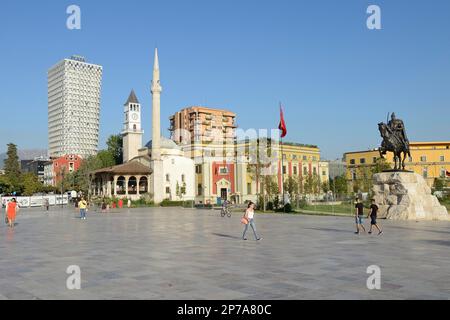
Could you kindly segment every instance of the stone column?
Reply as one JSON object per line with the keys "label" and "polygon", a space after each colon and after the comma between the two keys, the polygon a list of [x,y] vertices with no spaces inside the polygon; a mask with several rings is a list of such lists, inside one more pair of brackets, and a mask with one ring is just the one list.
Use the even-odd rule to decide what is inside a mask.
{"label": "stone column", "polygon": [[117,196],[117,176],[115,175],[113,179],[114,179],[113,182],[114,186],[113,184],[113,190],[114,190],[113,192],[114,196]]}
{"label": "stone column", "polygon": [[136,185],[137,183],[136,188],[137,196],[141,195],[140,194],[140,178],[143,176],[135,176],[136,178]]}
{"label": "stone column", "polygon": [[128,197],[128,184],[130,176],[126,175],[128,176],[125,176],[125,188],[126,192],[125,193],[126,197]]}
{"label": "stone column", "polygon": [[107,180],[106,189],[106,193],[108,197],[111,197],[112,196],[111,187],[111,182],[108,176]]}

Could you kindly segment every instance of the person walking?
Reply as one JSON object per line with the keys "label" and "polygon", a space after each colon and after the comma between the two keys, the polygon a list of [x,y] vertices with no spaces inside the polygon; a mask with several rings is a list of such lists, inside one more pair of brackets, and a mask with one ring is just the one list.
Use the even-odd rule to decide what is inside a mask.
{"label": "person walking", "polygon": [[121,210],[123,207],[123,199],[119,199],[118,202],[118,206]]}
{"label": "person walking", "polygon": [[11,201],[8,202],[6,206],[6,215],[9,227],[14,228],[16,216],[19,209],[19,207],[17,203],[15,198],[12,198]]}
{"label": "person walking", "polygon": [[104,213],[106,212],[107,206],[105,199],[103,199],[101,205],[101,212]]}
{"label": "person walking", "polygon": [[86,219],[87,201],[86,201],[83,196],[79,202],[78,201],[78,205],[80,212],[80,219],[85,220],[87,220]]}
{"label": "person walking", "polygon": [[249,225],[251,226],[256,240],[258,241],[262,239],[257,235],[256,228],[254,221],[254,213],[255,205],[253,202],[249,202],[248,207],[245,212],[243,217],[244,221],[248,221],[245,224],[243,235],[243,240],[247,240],[247,238],[245,236]]}
{"label": "person walking", "polygon": [[361,199],[358,198],[355,207],[356,208],[355,212],[355,216],[356,230],[355,234],[359,234],[361,228],[364,232],[365,233],[366,231],[362,222],[363,216],[364,206],[361,200]]}
{"label": "person walking", "polygon": [[370,207],[370,212],[368,216],[368,219],[370,216],[371,220],[370,231],[367,233],[372,234],[372,228],[375,227],[378,231],[378,235],[381,235],[383,232],[377,223],[377,212],[379,208],[378,207],[375,202],[375,198],[371,200],[372,203]]}
{"label": "person walking", "polygon": [[46,208],[47,213],[49,210],[49,201],[47,197],[44,201],[44,205]]}
{"label": "person walking", "polygon": [[128,197],[127,204],[128,209],[132,208],[131,207],[131,199],[129,198]]}

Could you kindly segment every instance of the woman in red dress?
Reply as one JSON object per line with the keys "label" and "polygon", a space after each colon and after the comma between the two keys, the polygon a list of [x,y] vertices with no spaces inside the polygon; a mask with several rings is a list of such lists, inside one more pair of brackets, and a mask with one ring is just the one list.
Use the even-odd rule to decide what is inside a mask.
{"label": "woman in red dress", "polygon": [[18,210],[18,206],[15,198],[14,198],[9,202],[8,203],[6,207],[7,215],[7,216],[9,227],[13,228],[14,226],[15,221],[16,217],[16,214]]}

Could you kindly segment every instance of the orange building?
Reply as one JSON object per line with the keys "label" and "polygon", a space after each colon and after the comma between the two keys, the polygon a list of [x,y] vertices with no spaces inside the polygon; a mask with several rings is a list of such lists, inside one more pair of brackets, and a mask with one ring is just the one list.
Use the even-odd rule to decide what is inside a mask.
{"label": "orange building", "polygon": [[67,155],[57,158],[53,159],[46,164],[44,170],[44,184],[56,186],[63,178],[63,176],[78,170],[83,160],[82,160],[81,156],[77,155],[69,154],[71,155]]}
{"label": "orange building", "polygon": [[171,139],[178,144],[182,143],[187,144],[196,142],[197,143],[210,143],[214,141],[214,139],[223,139],[230,143],[233,143],[236,129],[236,114],[233,112],[221,109],[215,109],[198,106],[193,106],[181,110],[170,117],[170,125]]}

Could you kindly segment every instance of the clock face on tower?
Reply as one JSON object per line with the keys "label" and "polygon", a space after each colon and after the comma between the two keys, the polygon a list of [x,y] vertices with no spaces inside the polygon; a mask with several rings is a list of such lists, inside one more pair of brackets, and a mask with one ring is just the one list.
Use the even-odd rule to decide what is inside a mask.
{"label": "clock face on tower", "polygon": [[135,121],[139,120],[137,119],[139,118],[137,113],[132,113],[131,115],[131,119]]}

